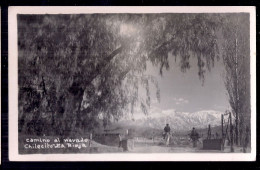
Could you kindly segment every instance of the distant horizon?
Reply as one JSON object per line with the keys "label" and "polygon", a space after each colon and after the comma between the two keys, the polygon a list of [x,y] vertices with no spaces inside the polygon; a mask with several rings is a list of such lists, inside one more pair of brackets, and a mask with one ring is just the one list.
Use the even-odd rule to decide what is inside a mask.
{"label": "distant horizon", "polygon": [[[146,116],[141,110],[137,109],[139,110],[134,113],[133,112],[133,116],[132,118],[131,113],[129,114],[125,117],[119,120],[119,122],[122,121],[135,119],[136,120],[144,118],[145,118],[153,117],[151,118],[159,117],[157,118],[170,115],[170,114],[166,112],[184,113],[191,114],[201,112],[209,112],[224,113],[223,111],[215,110],[211,109],[199,110],[191,112],[179,111],[175,109],[167,109],[158,111],[159,108],[157,107],[156,106],[157,112],[153,111],[155,112],[149,112]],[[154,105],[153,107],[155,107]],[[160,115],[162,116],[159,116]]]}

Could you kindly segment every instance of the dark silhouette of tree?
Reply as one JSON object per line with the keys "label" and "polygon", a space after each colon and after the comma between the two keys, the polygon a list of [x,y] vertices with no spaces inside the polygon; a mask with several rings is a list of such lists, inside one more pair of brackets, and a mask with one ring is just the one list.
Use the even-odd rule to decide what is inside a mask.
{"label": "dark silhouette of tree", "polygon": [[250,124],[250,69],[250,54],[249,31],[249,15],[241,14],[236,15],[230,15],[226,18],[225,25],[226,25],[223,29],[224,42],[223,45],[223,59],[225,66],[226,73],[225,80],[225,85],[228,93],[229,101],[235,121],[235,144],[242,144],[243,132],[245,132],[246,125],[249,126]]}
{"label": "dark silhouette of tree", "polygon": [[[217,32],[221,26],[222,16],[215,14],[90,14],[86,15],[18,15],[19,85],[19,130],[24,133],[32,134],[60,135],[64,136],[92,131],[102,124],[106,125],[110,122],[118,120],[127,112],[133,113],[134,107],[140,107],[146,115],[150,106],[150,85],[157,87],[157,98],[160,99],[160,93],[156,80],[153,76],[145,74],[146,66],[148,61],[161,67],[159,71],[162,75],[164,69],[169,70],[168,54],[172,53],[175,58],[180,57],[180,69],[184,72],[190,68],[189,60],[192,56],[197,58],[199,71],[198,75],[203,83],[205,71],[214,66],[214,61],[218,59]],[[140,96],[138,88],[146,88],[146,97]]]}

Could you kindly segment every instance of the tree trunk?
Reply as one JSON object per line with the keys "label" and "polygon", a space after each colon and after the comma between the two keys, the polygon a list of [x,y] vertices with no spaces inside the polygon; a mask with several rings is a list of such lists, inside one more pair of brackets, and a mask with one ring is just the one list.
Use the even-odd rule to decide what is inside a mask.
{"label": "tree trunk", "polygon": [[240,146],[243,146],[243,139],[244,133],[243,135],[244,131],[244,120],[242,116],[241,115],[240,124],[239,128],[240,126],[239,131],[239,140]]}
{"label": "tree trunk", "polygon": [[[236,121],[235,130],[235,142],[237,146],[238,144],[239,135],[238,126],[238,118],[236,117],[235,123]],[[238,115],[236,112],[237,116],[238,116]]]}
{"label": "tree trunk", "polygon": [[122,46],[113,51],[110,55],[105,58],[103,62],[99,63],[96,68],[95,71],[92,72],[91,77],[89,77],[89,80],[85,82],[85,86],[91,83],[97,76],[101,74],[102,70],[106,70],[104,69],[113,58],[122,51],[125,47],[123,44]]}
{"label": "tree trunk", "polygon": [[238,144],[238,137],[239,133],[238,128],[238,115],[239,117],[238,110],[239,110],[238,107],[239,107],[238,104],[239,99],[238,92],[238,66],[237,51],[237,39],[236,37],[235,44],[235,67],[236,81],[235,79],[236,87],[235,85],[236,89],[235,88],[236,92],[236,111],[235,115],[236,113],[235,126],[235,142],[237,146]]}

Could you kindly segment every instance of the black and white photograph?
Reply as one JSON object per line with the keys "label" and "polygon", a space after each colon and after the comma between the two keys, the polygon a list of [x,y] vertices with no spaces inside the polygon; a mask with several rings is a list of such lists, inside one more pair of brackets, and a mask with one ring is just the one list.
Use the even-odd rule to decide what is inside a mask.
{"label": "black and white photograph", "polygon": [[148,161],[184,161],[231,160],[254,161],[256,154],[256,138],[255,69],[256,65],[255,20],[255,7],[101,7],[9,7],[9,14],[9,159],[14,160],[57,160],[72,161],[76,160],[97,161],[143,160]]}

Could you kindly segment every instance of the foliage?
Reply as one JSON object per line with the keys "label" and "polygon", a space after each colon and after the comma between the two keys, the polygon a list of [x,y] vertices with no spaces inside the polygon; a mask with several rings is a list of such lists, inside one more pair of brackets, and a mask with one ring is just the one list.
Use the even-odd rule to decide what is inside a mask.
{"label": "foliage", "polygon": [[249,23],[249,14],[240,14],[235,15],[229,15],[224,23],[226,25],[223,29],[224,42],[223,45],[223,59],[225,67],[226,74],[225,79],[225,84],[227,91],[232,112],[235,118],[235,132],[236,136],[235,141],[237,145],[240,137],[240,143],[241,143],[242,137],[245,132],[246,126],[250,126],[250,113],[251,115],[250,106],[250,68],[249,70],[250,62]]}
{"label": "foliage", "polygon": [[[157,98],[160,99],[159,89],[155,78],[151,75],[145,75],[146,64],[149,60],[155,65],[159,65],[161,74],[170,68],[168,60],[169,52],[180,59],[180,69],[184,72],[190,68],[189,60],[191,56],[197,58],[199,71],[197,76],[204,82],[204,73],[214,65],[214,61],[218,58],[217,33],[222,21],[222,17],[216,14],[95,14],[81,15],[18,15],[19,79],[19,130],[24,133],[41,135],[42,134],[67,136],[73,133],[83,133],[93,131],[99,126],[106,126],[110,121],[118,120],[128,112],[134,113],[134,107],[141,107],[144,113],[148,115],[150,104],[150,88],[153,84],[157,89]],[[138,88],[146,88],[146,96],[140,96]]]}

